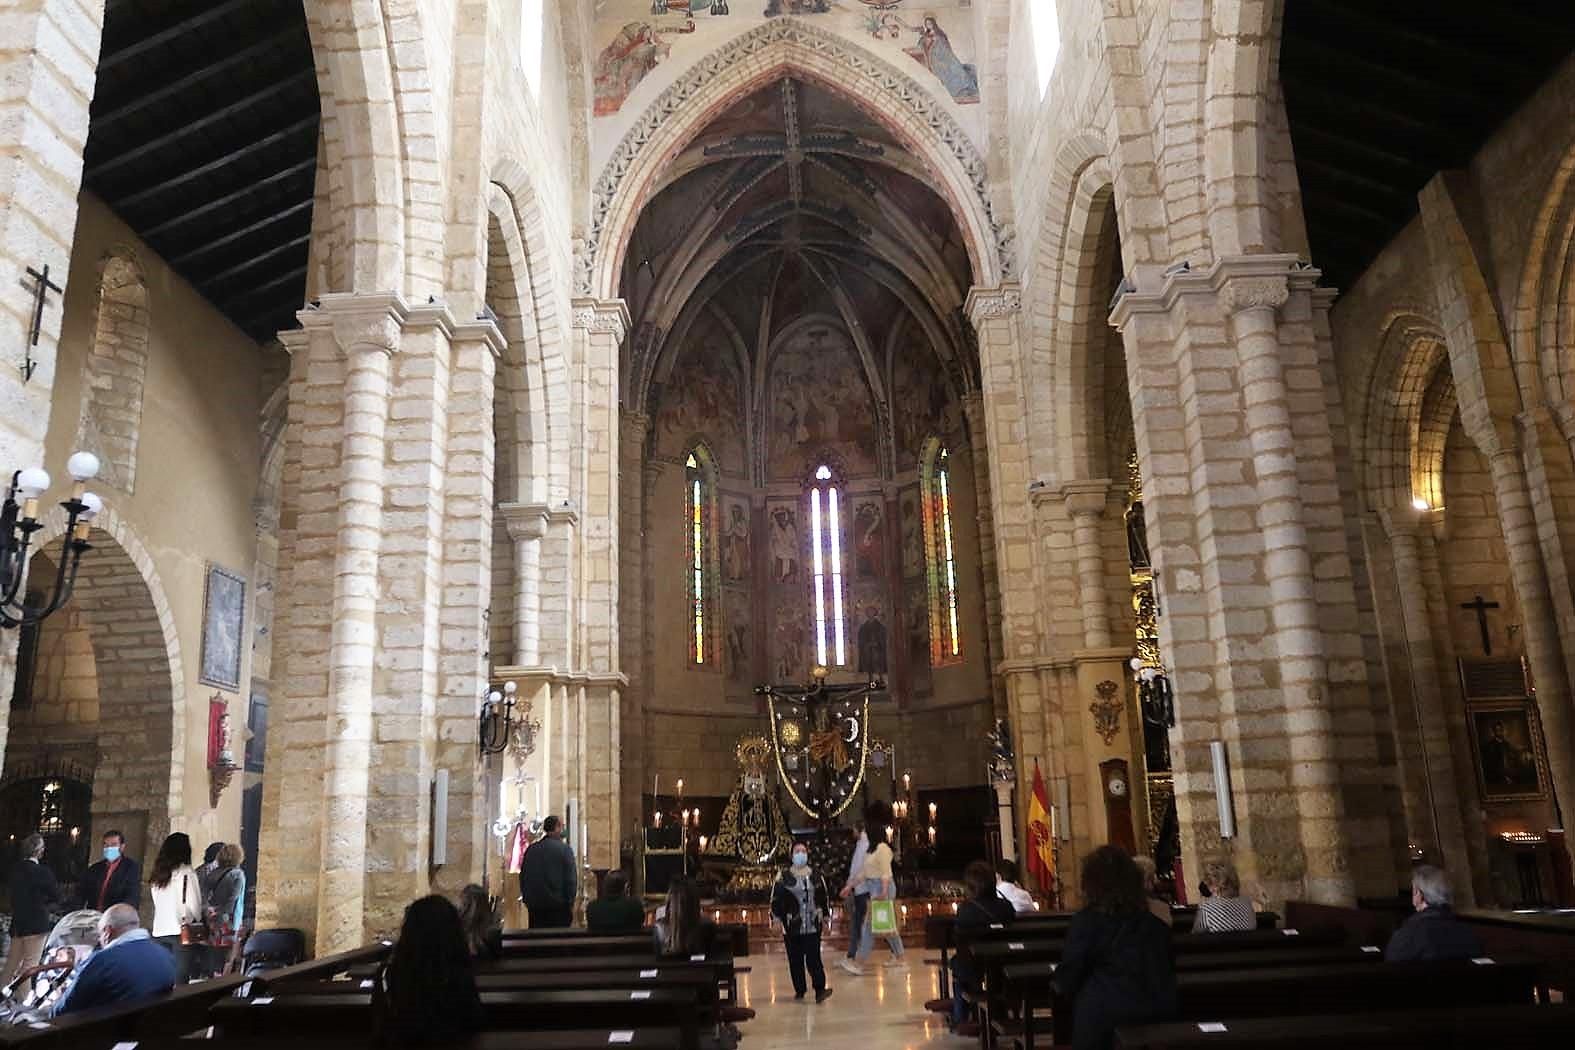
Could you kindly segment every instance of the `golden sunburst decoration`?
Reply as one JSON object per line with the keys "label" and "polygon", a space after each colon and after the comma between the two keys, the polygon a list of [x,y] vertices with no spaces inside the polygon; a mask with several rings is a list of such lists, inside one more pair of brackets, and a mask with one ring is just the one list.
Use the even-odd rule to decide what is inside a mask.
{"label": "golden sunburst decoration", "polygon": [[796,720],[784,719],[779,728],[780,741],[787,747],[796,747],[803,741],[803,728],[801,723]]}

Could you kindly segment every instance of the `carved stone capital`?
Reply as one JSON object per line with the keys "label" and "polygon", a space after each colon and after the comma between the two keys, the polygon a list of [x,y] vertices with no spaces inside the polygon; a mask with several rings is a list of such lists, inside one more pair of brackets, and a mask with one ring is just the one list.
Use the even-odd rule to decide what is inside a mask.
{"label": "carved stone capital", "polygon": [[298,315],[305,328],[330,327],[340,352],[346,355],[381,352],[391,355],[398,351],[402,331],[411,309],[397,293],[344,293],[326,294],[319,299],[315,308],[304,310]]}
{"label": "carved stone capital", "polygon": [[1009,283],[994,288],[974,287],[969,291],[965,305],[965,312],[976,330],[984,321],[1013,317],[1021,311],[1022,297],[1020,285]]}
{"label": "carved stone capital", "polygon": [[1066,482],[1060,489],[1069,514],[1075,518],[1083,515],[1101,516],[1107,505],[1111,483],[1108,478]]}
{"label": "carved stone capital", "polygon": [[1233,313],[1262,308],[1276,310],[1289,299],[1289,282],[1285,275],[1266,275],[1264,276],[1236,277],[1225,280],[1220,289],[1221,300],[1228,312]]}
{"label": "carved stone capital", "polygon": [[504,522],[511,540],[540,540],[545,534],[548,518],[548,508],[542,504],[501,503],[496,506],[496,513]]}
{"label": "carved stone capital", "polygon": [[620,299],[608,300],[589,298],[575,298],[572,304],[572,327],[577,330],[584,330],[590,333],[611,333],[615,342],[621,343],[630,326],[630,316],[624,301]]}

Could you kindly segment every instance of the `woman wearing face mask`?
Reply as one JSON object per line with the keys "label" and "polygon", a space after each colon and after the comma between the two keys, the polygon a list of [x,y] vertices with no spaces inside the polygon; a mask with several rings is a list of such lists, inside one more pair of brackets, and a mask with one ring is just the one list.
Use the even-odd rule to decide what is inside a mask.
{"label": "woman wearing face mask", "polygon": [[809,868],[807,846],[797,843],[793,846],[791,867],[784,871],[773,889],[772,914],[783,925],[785,944],[796,1001],[806,996],[805,969],[807,965],[815,992],[815,1001],[819,1003],[830,997],[832,991],[827,985],[821,954],[821,926],[828,915],[828,893],[825,880]]}

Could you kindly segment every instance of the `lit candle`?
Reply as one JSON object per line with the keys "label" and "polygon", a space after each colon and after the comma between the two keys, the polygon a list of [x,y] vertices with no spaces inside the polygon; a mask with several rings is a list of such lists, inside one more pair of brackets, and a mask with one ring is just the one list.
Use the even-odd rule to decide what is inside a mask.
{"label": "lit candle", "polygon": [[679,778],[676,783],[676,789],[678,797],[681,798],[684,790],[684,782],[683,778]]}
{"label": "lit candle", "polygon": [[959,906],[957,902],[952,902],[952,908],[955,915],[959,911]]}
{"label": "lit candle", "polygon": [[892,840],[894,836],[894,829],[888,825],[885,830],[888,841]]}
{"label": "lit candle", "polygon": [[657,811],[654,815],[654,826],[660,829],[662,821],[662,815],[660,811]]}
{"label": "lit candle", "polygon": [[908,906],[904,904],[900,906],[901,913],[905,921],[907,916],[908,910]]}
{"label": "lit candle", "polygon": [[935,802],[931,802],[928,806],[929,817],[932,822],[935,820],[938,808],[937,804]]}
{"label": "lit candle", "polygon": [[928,837],[930,845],[935,845],[937,833],[935,826],[930,826],[928,829]]}
{"label": "lit candle", "polygon": [[695,808],[692,812],[695,825],[698,827],[700,823],[700,816],[701,812],[699,808]]}
{"label": "lit candle", "polygon": [[686,808],[682,811],[683,822],[686,824],[689,822],[690,816],[690,810]]}
{"label": "lit candle", "polygon": [[714,912],[714,921],[720,924],[721,920],[721,914],[719,909]]}
{"label": "lit candle", "polygon": [[704,835],[699,835],[699,846],[700,852],[704,853],[707,847],[708,838]]}
{"label": "lit candle", "polygon": [[911,775],[905,772],[903,775],[904,789],[906,792],[911,786]]}

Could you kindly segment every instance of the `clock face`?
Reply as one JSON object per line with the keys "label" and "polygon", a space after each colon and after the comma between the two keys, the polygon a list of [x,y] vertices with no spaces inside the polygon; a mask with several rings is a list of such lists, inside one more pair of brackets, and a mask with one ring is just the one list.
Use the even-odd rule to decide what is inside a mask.
{"label": "clock face", "polygon": [[1127,785],[1126,780],[1118,776],[1111,779],[1108,784],[1108,789],[1111,795],[1115,797],[1124,797],[1127,793]]}

